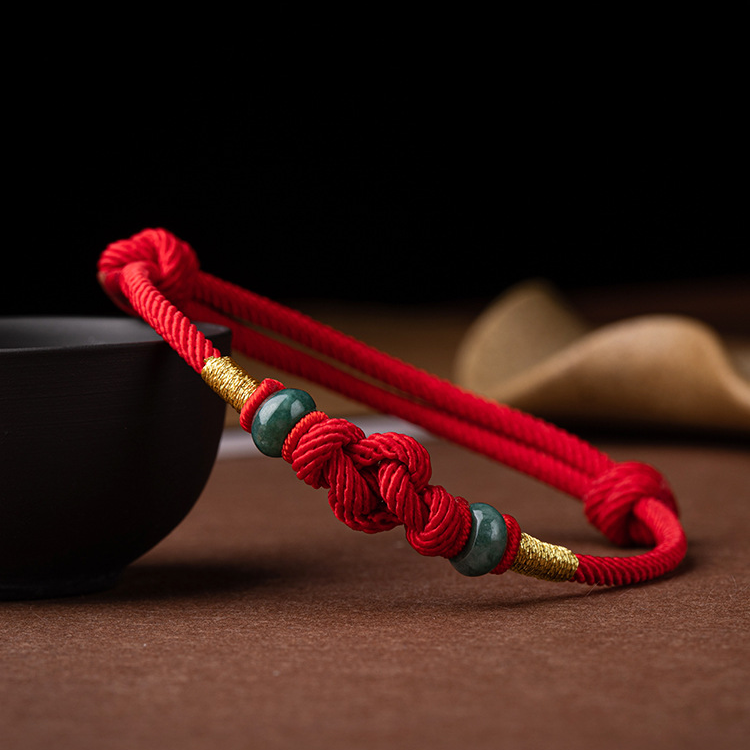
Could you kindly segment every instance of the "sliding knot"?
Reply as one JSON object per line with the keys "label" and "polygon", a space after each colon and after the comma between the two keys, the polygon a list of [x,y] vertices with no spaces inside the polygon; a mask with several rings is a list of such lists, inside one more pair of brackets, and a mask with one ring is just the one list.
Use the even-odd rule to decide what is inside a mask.
{"label": "sliding knot", "polygon": [[120,307],[130,313],[134,312],[122,291],[123,274],[127,274],[128,267],[145,272],[152,284],[175,306],[180,307],[192,299],[195,279],[199,270],[198,258],[191,246],[162,228],[144,230],[128,239],[118,241],[110,244],[101,255],[98,266],[98,278],[105,291]]}
{"label": "sliding knot", "polygon": [[302,435],[295,436],[296,444],[286,456],[300,479],[314,487],[328,487],[329,503],[337,518],[352,528],[371,534],[405,525],[407,541],[422,555],[453,557],[463,548],[471,529],[471,514],[467,500],[453,497],[441,487],[430,485],[431,467],[429,455],[425,448],[411,437],[393,433],[365,436],[361,430],[344,419],[328,419],[312,423]]}
{"label": "sliding knot", "polygon": [[625,462],[614,465],[610,470],[594,480],[584,498],[585,512],[589,521],[614,543],[624,546],[631,544],[639,546],[649,546],[654,543],[653,534],[636,518],[635,509],[640,502],[647,499],[654,499],[666,505],[676,516],[678,512],[676,503],[671,490],[661,474],[649,465],[636,462]]}

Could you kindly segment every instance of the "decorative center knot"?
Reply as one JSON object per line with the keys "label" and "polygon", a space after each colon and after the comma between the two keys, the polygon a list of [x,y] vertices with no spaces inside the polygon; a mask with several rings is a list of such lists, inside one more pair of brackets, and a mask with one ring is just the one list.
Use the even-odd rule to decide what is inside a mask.
{"label": "decorative center knot", "polygon": [[124,310],[133,314],[133,310],[123,293],[123,283],[128,275],[134,271],[146,274],[153,285],[171,302],[178,307],[190,301],[199,267],[197,255],[189,244],[179,239],[164,229],[159,228],[145,230],[129,238],[110,244],[101,255],[98,266],[98,280],[109,296]]}
{"label": "decorative center knot", "polygon": [[431,467],[429,455],[423,446],[411,437],[393,433],[365,435],[359,428],[345,420],[326,419],[310,425],[296,442],[289,459],[298,476],[311,486],[329,488],[329,502],[337,518],[352,528],[369,533],[383,531],[401,524],[405,525],[407,541],[422,555],[453,557],[463,548],[471,527],[471,514],[467,500],[451,496],[443,487],[430,485]]}
{"label": "decorative center knot", "polygon": [[654,543],[653,534],[638,520],[635,510],[640,502],[649,499],[657,500],[667,506],[677,516],[678,512],[676,503],[671,490],[661,474],[649,465],[636,462],[625,462],[618,464],[594,480],[584,498],[585,513],[589,521],[614,543],[624,546],[633,544],[637,546],[650,546]]}

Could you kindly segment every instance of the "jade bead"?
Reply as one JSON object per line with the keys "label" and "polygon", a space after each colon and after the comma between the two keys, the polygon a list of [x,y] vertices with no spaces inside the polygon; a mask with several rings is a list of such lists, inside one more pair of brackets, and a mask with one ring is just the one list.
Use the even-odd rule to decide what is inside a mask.
{"label": "jade bead", "polygon": [[307,414],[315,410],[316,406],[314,401],[308,393],[302,390],[290,388],[277,391],[269,396],[261,403],[254,416],[251,427],[251,433],[254,443],[261,452],[268,456],[277,457],[281,456],[284,441],[294,426]]}
{"label": "jade bead", "polygon": [[462,551],[449,561],[459,573],[470,577],[483,575],[493,570],[500,562],[503,556],[507,542],[507,527],[501,514],[493,507],[484,503],[477,503],[469,505],[472,515],[472,524],[469,537]]}

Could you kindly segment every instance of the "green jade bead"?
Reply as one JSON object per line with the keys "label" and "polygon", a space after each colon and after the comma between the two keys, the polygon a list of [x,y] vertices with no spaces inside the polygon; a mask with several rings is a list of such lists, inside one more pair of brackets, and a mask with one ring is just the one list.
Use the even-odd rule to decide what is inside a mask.
{"label": "green jade bead", "polygon": [[500,562],[504,554],[507,542],[507,527],[501,514],[493,507],[484,503],[477,503],[469,505],[472,513],[472,525],[469,537],[462,551],[450,561],[454,568],[463,575],[472,577],[486,574],[493,570]]}
{"label": "green jade bead", "polygon": [[290,388],[277,391],[265,399],[258,408],[251,424],[251,434],[254,442],[258,449],[267,456],[280,457],[285,439],[293,428],[303,417],[316,409],[315,402],[307,392],[298,389]]}

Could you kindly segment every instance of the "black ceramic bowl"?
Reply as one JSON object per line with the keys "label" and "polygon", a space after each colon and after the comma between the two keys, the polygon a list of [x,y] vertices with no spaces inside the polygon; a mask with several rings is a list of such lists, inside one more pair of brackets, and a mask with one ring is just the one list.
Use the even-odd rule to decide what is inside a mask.
{"label": "black ceramic bowl", "polygon": [[[224,423],[225,404],[179,356],[143,322],[128,318],[0,318],[0,599],[52,597],[90,592],[112,586],[124,568],[162,540],[183,520],[201,494],[212,469]],[[229,353],[230,330],[210,324],[198,326],[222,352]]]}

